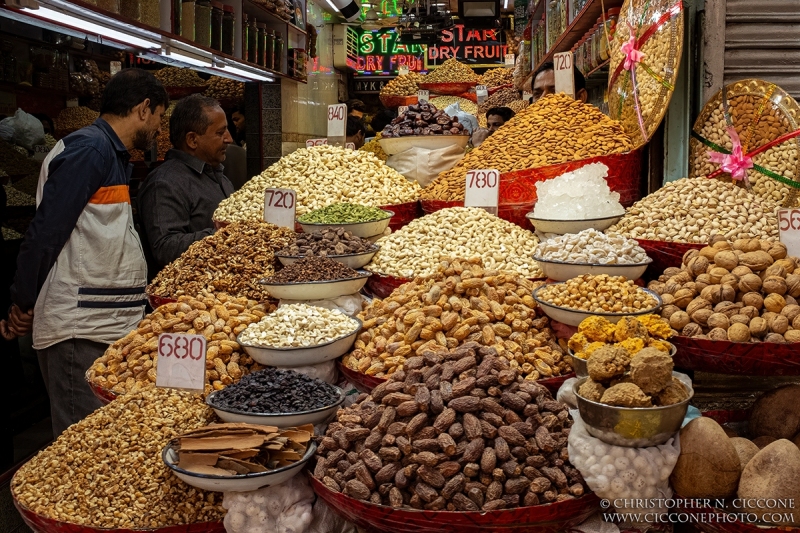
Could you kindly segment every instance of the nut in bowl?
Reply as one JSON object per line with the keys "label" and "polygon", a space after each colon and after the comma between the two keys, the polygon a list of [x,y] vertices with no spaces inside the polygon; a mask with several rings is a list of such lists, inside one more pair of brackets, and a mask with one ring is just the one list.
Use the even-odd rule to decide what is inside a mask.
{"label": "nut in bowl", "polygon": [[307,256],[287,266],[277,274],[260,281],[273,298],[285,300],[314,300],[331,299],[336,297],[358,293],[363,287],[371,274],[363,270],[356,271],[335,260],[325,257]]}
{"label": "nut in bowl", "polygon": [[302,228],[303,232],[309,234],[318,234],[341,228],[353,236],[364,239],[382,234],[388,226],[395,212],[380,208],[342,202],[329,205],[320,209],[316,209],[298,217],[297,222]]}
{"label": "nut in bowl", "polygon": [[[367,265],[378,251],[380,247],[376,245],[373,249],[365,252],[339,255],[331,255],[325,256],[339,262],[352,269],[359,269]],[[284,266],[290,265],[304,258],[306,256],[298,255],[286,255],[276,254],[276,256]]]}
{"label": "nut in bowl", "polygon": [[280,428],[300,426],[307,424],[317,424],[324,423],[334,416],[339,407],[344,401],[346,394],[339,387],[333,387],[339,392],[337,401],[327,406],[306,411],[296,412],[255,413],[241,411],[217,405],[216,397],[220,391],[214,391],[206,397],[206,402],[224,422],[255,424],[259,425],[276,426]]}
{"label": "nut in bowl", "polygon": [[361,322],[356,319],[359,324],[353,331],[331,341],[310,347],[261,347],[248,345],[243,342],[240,336],[238,341],[248,355],[260,364],[285,368],[292,367],[318,364],[335,359],[349,351],[353,345],[357,335],[361,328]]}
{"label": "nut in bowl", "polygon": [[[571,359],[571,364],[576,376],[579,378],[587,377],[589,376],[587,363],[587,359],[576,356],[572,349],[568,349],[568,354]],[[677,352],[677,348],[671,343],[667,343],[670,350],[669,355],[674,358]]]}
{"label": "nut in bowl", "polygon": [[566,281],[585,274],[596,275],[622,276],[628,279],[639,279],[645,272],[652,261],[649,257],[646,262],[639,264],[600,264],[574,263],[559,261],[548,260],[534,256],[534,259],[538,264],[543,272],[545,277],[557,281]]}

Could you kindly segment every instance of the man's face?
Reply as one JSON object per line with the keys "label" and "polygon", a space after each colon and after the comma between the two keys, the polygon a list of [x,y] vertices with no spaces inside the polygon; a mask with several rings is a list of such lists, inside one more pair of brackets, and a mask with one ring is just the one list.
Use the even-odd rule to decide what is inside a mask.
{"label": "man's face", "polygon": [[495,131],[505,124],[505,120],[501,116],[497,115],[489,115],[487,118],[487,128],[490,134],[495,132]]}
{"label": "man's face", "polygon": [[204,110],[210,122],[205,132],[200,133],[194,132],[187,135],[187,143],[194,151],[194,155],[214,167],[225,161],[227,147],[232,141],[232,137],[228,131],[225,113],[218,106]]}
{"label": "man's face", "polygon": [[349,113],[349,115],[361,119],[363,118],[363,112],[360,111],[355,109],[352,109]]}
{"label": "man's face", "polygon": [[161,123],[165,110],[165,106],[157,106],[156,111],[151,113],[149,107],[145,107],[143,111],[143,117],[141,126],[136,132],[133,140],[134,148],[143,151],[148,150],[152,147],[161,131]]}
{"label": "man's face", "polygon": [[554,70],[547,70],[541,72],[535,77],[532,88],[533,98],[534,102],[546,95],[555,93],[555,77]]}
{"label": "man's face", "polygon": [[243,132],[245,127],[245,116],[237,111],[232,114],[232,121],[235,127],[238,132]]}

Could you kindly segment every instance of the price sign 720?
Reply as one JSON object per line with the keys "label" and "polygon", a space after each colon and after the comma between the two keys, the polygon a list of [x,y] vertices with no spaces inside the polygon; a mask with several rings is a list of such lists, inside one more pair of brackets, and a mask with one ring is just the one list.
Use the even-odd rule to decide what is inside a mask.
{"label": "price sign 720", "polygon": [[800,209],[796,208],[787,208],[778,210],[780,240],[787,248],[787,252],[789,256],[797,256],[800,252]]}
{"label": "price sign 720", "polygon": [[194,390],[203,390],[205,383],[206,338],[202,335],[174,334],[165,333],[158,336],[158,357],[156,386]]}
{"label": "price sign 720", "polygon": [[275,188],[267,188],[265,194],[264,221],[282,227],[294,229],[295,225],[296,199],[296,195],[295,191],[291,189]]}
{"label": "price sign 720", "polygon": [[485,209],[491,213],[496,214],[499,200],[499,172],[495,169],[480,169],[467,171],[466,182],[465,207],[480,207]]}

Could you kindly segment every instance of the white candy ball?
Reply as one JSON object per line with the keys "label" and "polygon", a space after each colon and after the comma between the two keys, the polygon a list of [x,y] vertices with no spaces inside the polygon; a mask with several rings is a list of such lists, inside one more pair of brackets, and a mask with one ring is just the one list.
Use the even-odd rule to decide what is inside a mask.
{"label": "white candy ball", "polygon": [[648,484],[648,482],[646,478],[642,476],[637,476],[631,485],[631,488],[636,491],[640,491],[644,489]]}
{"label": "white candy ball", "polygon": [[609,489],[616,495],[620,495],[626,490],[626,486],[624,481],[620,477],[616,477],[611,480]]}
{"label": "white candy ball", "polygon": [[642,492],[642,497],[648,499],[653,499],[658,496],[658,492],[654,482],[648,486],[646,486]]}
{"label": "white candy ball", "polygon": [[636,478],[637,478],[637,474],[635,470],[631,469],[627,469],[625,470],[619,470],[619,474],[620,478],[624,480],[625,482],[629,484],[633,483]]}
{"label": "white candy ball", "polygon": [[595,480],[596,492],[602,492],[608,490],[609,486],[609,480],[607,476],[603,475],[598,475]]}
{"label": "white candy ball", "polygon": [[614,457],[624,457],[625,453],[625,448],[617,446],[613,446],[610,452],[610,454]]}
{"label": "white candy ball", "polygon": [[610,478],[616,476],[617,471],[613,464],[607,464],[603,466],[602,470],[602,474],[609,477]]}
{"label": "white candy ball", "polygon": [[632,461],[636,458],[638,457],[637,450],[638,449],[632,448],[626,448],[625,455],[625,457]]}
{"label": "white candy ball", "polygon": [[609,464],[613,464],[615,458],[610,455],[604,455],[606,456],[602,456],[599,462],[603,465]]}
{"label": "white candy ball", "polygon": [[591,476],[595,476],[595,477],[601,474],[603,466],[598,463],[593,465],[589,467],[588,471]]}
{"label": "white candy ball", "polygon": [[594,450],[594,455],[600,457],[602,457],[608,454],[608,448],[609,447],[604,444],[600,443],[595,445]]}
{"label": "white candy ball", "polygon": [[629,459],[626,457],[617,457],[614,462],[614,466],[619,470],[624,470],[629,468],[631,463]]}
{"label": "white candy ball", "polygon": [[649,463],[645,457],[639,455],[632,460],[632,464],[634,468],[638,470],[642,470],[649,467]]}
{"label": "white candy ball", "polygon": [[584,464],[584,468],[589,468],[595,465],[599,464],[598,461],[597,457],[592,455],[590,455],[585,459]]}
{"label": "white candy ball", "polygon": [[660,469],[660,480],[662,481],[666,481],[670,476],[672,472],[672,468],[668,467],[665,466]]}

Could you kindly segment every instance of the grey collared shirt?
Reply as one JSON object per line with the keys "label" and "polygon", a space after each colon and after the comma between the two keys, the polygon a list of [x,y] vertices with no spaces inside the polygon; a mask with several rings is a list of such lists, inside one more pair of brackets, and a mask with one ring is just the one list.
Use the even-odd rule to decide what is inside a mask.
{"label": "grey collared shirt", "polygon": [[152,256],[160,268],[177,258],[194,242],[214,232],[212,216],[219,203],[234,192],[233,184],[224,176],[222,164],[215,168],[195,157],[179,150],[173,149],[167,153],[165,162],[150,173],[138,196],[139,211],[147,243]]}

